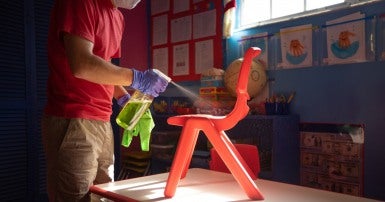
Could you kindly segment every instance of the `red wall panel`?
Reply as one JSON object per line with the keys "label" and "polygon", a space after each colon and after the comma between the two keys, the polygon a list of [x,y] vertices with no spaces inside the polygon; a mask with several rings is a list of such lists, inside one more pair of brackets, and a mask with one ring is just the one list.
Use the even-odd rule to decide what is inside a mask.
{"label": "red wall panel", "polygon": [[135,8],[131,10],[123,9],[121,10],[124,16],[125,20],[125,28],[122,41],[122,56],[120,60],[120,65],[126,67],[134,68],[143,70],[148,68],[148,37],[149,33],[148,29],[147,8],[146,1],[141,1]]}

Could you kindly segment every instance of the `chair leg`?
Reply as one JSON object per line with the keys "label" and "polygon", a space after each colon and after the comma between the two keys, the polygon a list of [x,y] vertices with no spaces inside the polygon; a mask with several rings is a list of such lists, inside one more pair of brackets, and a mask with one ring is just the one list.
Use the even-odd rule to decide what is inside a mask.
{"label": "chair leg", "polygon": [[148,164],[149,165],[147,165],[145,170],[143,174],[143,176],[146,176],[150,174],[151,162],[150,160]]}
{"label": "chair leg", "polygon": [[263,200],[264,198],[260,192],[258,188],[248,173],[246,167],[247,165],[242,157],[231,142],[227,136],[224,131],[218,131],[213,128],[206,128],[205,132],[209,140],[213,145],[224,162],[236,180],[241,186],[244,190],[250,199],[259,200]]}
{"label": "chair leg", "polygon": [[187,174],[187,172],[189,168],[193,155],[196,144],[199,134],[200,130],[195,130],[194,133],[194,135],[192,135],[191,140],[192,138],[191,142],[192,148],[191,146],[190,151],[191,153],[187,157],[188,159],[184,167],[183,172],[181,176],[181,179],[185,178]]}
{"label": "chair leg", "polygon": [[167,181],[164,193],[165,197],[170,198],[174,196],[176,191],[177,186],[182,176],[184,177],[186,175],[189,164],[191,160],[194,148],[199,134],[199,130],[195,126],[194,124],[188,124],[189,121],[187,121],[183,129],[179,140],[178,145],[171,167],[169,175]]}

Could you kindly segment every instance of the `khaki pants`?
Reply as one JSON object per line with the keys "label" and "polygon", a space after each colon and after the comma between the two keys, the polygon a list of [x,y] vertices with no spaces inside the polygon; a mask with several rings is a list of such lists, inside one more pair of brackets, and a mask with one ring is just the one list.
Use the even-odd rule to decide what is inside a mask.
{"label": "khaki pants", "polygon": [[47,170],[47,191],[51,202],[61,202],[90,201],[89,187],[94,184],[106,183],[113,180],[114,147],[113,142],[113,134],[110,122],[81,119],[68,119],[56,117],[46,116],[42,120],[42,138],[46,156]]}

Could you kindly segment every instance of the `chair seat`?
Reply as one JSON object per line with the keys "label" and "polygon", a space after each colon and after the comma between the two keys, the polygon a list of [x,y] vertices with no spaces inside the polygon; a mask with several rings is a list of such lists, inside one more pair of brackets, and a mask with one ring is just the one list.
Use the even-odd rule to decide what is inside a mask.
{"label": "chair seat", "polygon": [[186,121],[192,119],[200,119],[219,120],[224,118],[224,116],[215,116],[207,114],[191,114],[187,115],[182,115],[170,117],[167,120],[168,124],[173,125],[180,126],[184,126]]}

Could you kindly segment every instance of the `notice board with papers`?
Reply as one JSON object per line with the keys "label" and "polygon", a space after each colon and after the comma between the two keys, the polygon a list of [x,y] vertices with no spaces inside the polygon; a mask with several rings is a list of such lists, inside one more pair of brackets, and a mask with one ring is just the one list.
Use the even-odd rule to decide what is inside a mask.
{"label": "notice board with papers", "polygon": [[169,76],[175,81],[191,81],[200,79],[200,74],[207,69],[215,67],[222,69],[223,62],[222,45],[222,27],[223,5],[221,0],[151,0],[151,59],[152,67],[157,68]]}

